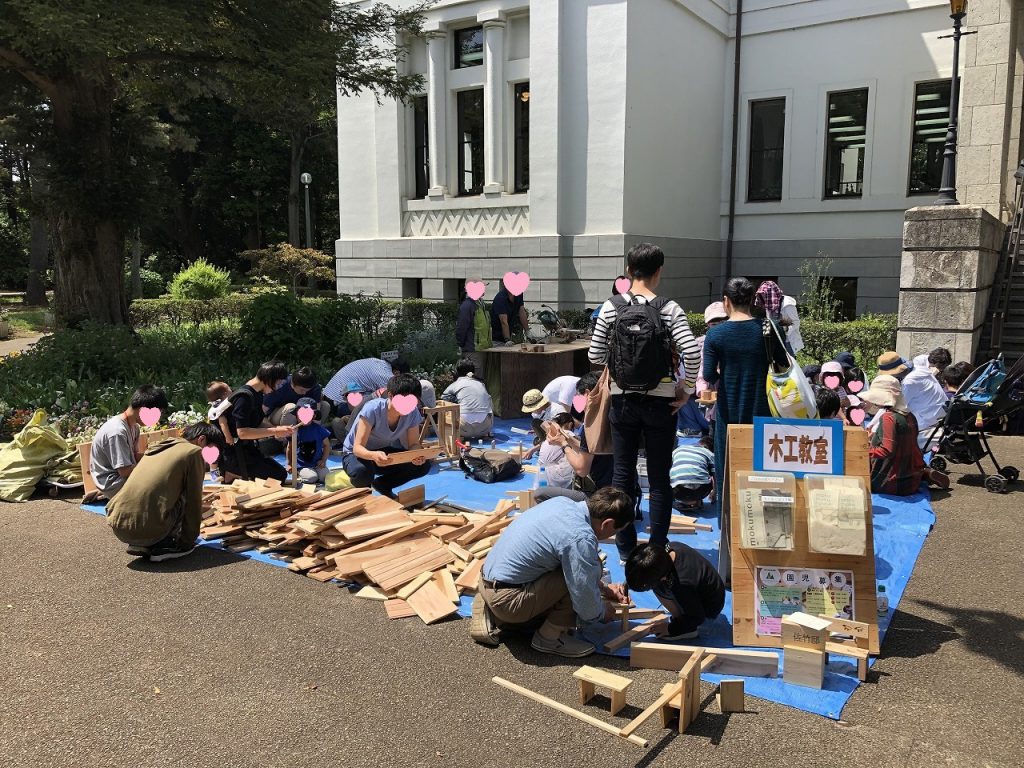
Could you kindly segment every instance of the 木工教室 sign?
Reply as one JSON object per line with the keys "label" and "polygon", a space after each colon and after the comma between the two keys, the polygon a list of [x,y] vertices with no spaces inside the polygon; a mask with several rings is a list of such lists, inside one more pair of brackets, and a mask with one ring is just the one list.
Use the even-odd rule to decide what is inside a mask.
{"label": "\u6728\u5de5\u6559\u5ba4 sign", "polygon": [[838,420],[821,420],[780,419],[757,417],[754,422],[753,467],[755,471],[779,471],[792,473],[799,477],[808,474],[842,475],[844,471],[844,453],[843,422]]}

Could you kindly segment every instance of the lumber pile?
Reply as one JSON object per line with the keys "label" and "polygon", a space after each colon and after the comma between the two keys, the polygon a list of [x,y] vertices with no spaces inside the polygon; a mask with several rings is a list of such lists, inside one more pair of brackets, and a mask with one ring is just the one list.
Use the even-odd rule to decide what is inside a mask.
{"label": "lumber pile", "polygon": [[491,513],[477,513],[438,505],[436,509],[409,511],[399,502],[357,487],[334,492],[317,492],[314,487],[290,488],[268,480],[238,481],[230,485],[208,486],[204,489],[204,516],[200,535],[207,540],[220,539],[225,548],[235,552],[254,549],[289,562],[289,569],[321,582],[337,581],[361,585],[355,597],[381,601],[388,616],[393,619],[416,616],[429,625],[456,612],[461,595],[476,591],[484,559],[511,520],[517,502],[502,499]]}

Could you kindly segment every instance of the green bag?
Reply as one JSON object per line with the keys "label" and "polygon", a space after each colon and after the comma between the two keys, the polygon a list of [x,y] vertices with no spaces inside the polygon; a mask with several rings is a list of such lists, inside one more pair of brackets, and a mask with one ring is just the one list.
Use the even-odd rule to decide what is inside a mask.
{"label": "green bag", "polygon": [[480,351],[492,347],[492,334],[489,309],[482,300],[477,302],[477,307],[474,319],[474,346],[475,350]]}

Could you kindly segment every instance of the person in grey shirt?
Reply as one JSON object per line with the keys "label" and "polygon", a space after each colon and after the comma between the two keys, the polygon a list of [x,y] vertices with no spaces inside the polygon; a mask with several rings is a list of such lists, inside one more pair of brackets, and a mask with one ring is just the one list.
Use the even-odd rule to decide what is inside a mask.
{"label": "person in grey shirt", "polygon": [[[94,436],[91,446],[89,471],[102,497],[112,499],[125,483],[141,456],[137,450],[140,433],[140,414],[143,409],[156,408],[163,412],[169,405],[163,389],[147,384],[139,387],[132,396],[129,406],[125,411],[109,419]],[[88,499],[88,503],[97,499]]]}
{"label": "person in grey shirt", "polygon": [[483,382],[477,378],[478,374],[474,362],[468,358],[463,358],[456,365],[457,379],[442,394],[442,401],[458,403],[460,407],[460,437],[467,439],[476,439],[490,435],[493,428],[493,407],[492,400]]}
{"label": "person in grey shirt", "polygon": [[470,628],[473,640],[490,645],[497,645],[497,624],[522,624],[543,616],[544,622],[534,633],[531,646],[540,652],[575,658],[594,653],[594,646],[572,634],[578,623],[609,622],[616,616],[613,604],[628,599],[624,585],[603,585],[598,542],[611,537],[634,520],[633,503],[627,494],[613,487],[597,490],[587,501],[578,502],[562,497],[552,498],[520,514],[495,543],[484,564]]}

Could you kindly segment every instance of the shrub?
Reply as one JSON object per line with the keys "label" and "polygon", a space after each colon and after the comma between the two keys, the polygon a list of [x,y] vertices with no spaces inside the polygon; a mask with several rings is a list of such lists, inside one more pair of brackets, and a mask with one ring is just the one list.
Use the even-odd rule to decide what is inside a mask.
{"label": "shrub", "polygon": [[181,299],[166,297],[151,299],[134,300],[130,306],[129,314],[132,324],[137,328],[151,327],[164,323],[175,326],[183,324],[196,324],[219,320],[239,320],[247,307],[253,302],[254,296],[245,294],[233,294],[221,298],[205,300]]}
{"label": "shrub", "polygon": [[223,297],[229,293],[231,282],[229,272],[217,268],[203,259],[199,259],[175,275],[169,286],[169,292],[173,298],[182,299],[210,299]]}
{"label": "shrub", "polygon": [[306,312],[301,300],[290,293],[280,291],[260,294],[256,296],[242,314],[240,332],[240,337],[243,348],[267,359],[273,358],[286,359],[294,356],[302,358],[318,346],[314,337],[310,311]]}
{"label": "shrub", "polygon": [[[164,292],[166,283],[163,277],[157,272],[144,268],[140,268],[139,272],[142,294],[141,298],[146,299],[153,299],[161,296]],[[131,288],[131,270],[129,268],[125,270],[124,277],[125,286],[130,292]]]}
{"label": "shrub", "polygon": [[315,249],[299,249],[285,242],[265,249],[244,251],[240,256],[254,265],[252,271],[254,276],[267,277],[291,285],[292,292],[296,293],[300,279],[304,279],[312,283],[333,281],[336,275],[334,257]]}
{"label": "shrub", "polygon": [[853,321],[841,322],[827,322],[802,319],[800,330],[805,346],[799,356],[802,362],[819,363],[833,359],[839,352],[848,351],[853,352],[859,365],[871,376],[877,369],[876,359],[882,352],[895,349],[898,322],[895,314],[874,315],[866,314]]}

